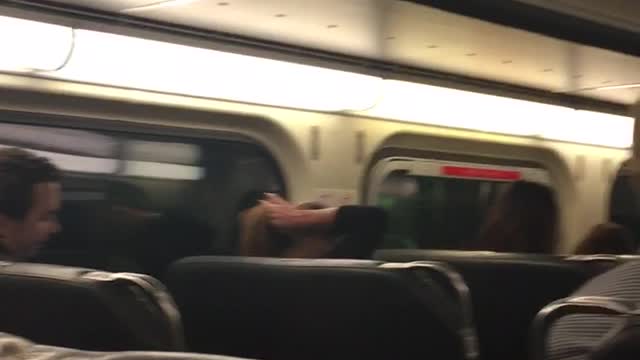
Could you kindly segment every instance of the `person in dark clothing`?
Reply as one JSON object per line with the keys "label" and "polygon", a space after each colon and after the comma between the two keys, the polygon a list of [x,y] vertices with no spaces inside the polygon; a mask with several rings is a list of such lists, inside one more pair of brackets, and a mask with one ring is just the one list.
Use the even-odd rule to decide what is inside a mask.
{"label": "person in dark clothing", "polygon": [[140,271],[159,279],[163,279],[166,271],[170,264],[179,259],[191,256],[198,256],[208,254],[215,237],[215,231],[206,223],[186,214],[175,211],[170,211],[148,219],[142,226],[136,234],[137,240],[134,247],[134,259],[141,268]]}
{"label": "person in dark clothing", "polygon": [[58,169],[46,159],[38,156],[30,152],[14,148],[0,150],[0,257],[9,260],[23,260],[35,255],[53,233],[60,231],[60,226],[57,219],[57,213],[61,205],[61,188],[60,181],[61,175]]}
{"label": "person in dark clothing", "polygon": [[558,210],[553,190],[547,186],[533,182],[523,181],[514,182],[489,212],[486,222],[482,229],[477,243],[472,246],[472,250],[484,250],[502,252],[541,253],[551,253],[555,247],[558,228]]}
{"label": "person in dark clothing", "polygon": [[[584,360],[597,358],[593,353],[600,346],[609,340],[629,322],[632,318],[625,316],[616,316],[592,314],[576,314],[563,317],[552,325],[547,337],[546,358],[550,360]],[[640,261],[630,261],[616,267],[589,280],[573,293],[569,298],[590,297],[605,297],[632,304],[640,304]]]}
{"label": "person in dark clothing", "polygon": [[107,188],[107,197],[109,204],[108,215],[108,231],[100,252],[108,257],[105,270],[114,271],[138,272],[146,274],[162,279],[165,271],[172,262],[184,257],[208,254],[212,243],[215,238],[215,231],[209,224],[179,210],[155,211],[151,205],[151,201],[141,187],[124,181],[109,181]]}
{"label": "person in dark clothing", "polygon": [[628,229],[620,225],[613,223],[606,223],[595,226],[587,236],[576,249],[575,254],[583,255],[596,254],[631,254],[635,253],[635,246],[632,234]]}
{"label": "person in dark clothing", "polygon": [[[387,217],[385,211],[379,208],[363,206],[347,206],[328,208],[322,208],[313,203],[296,206],[273,194],[267,194],[265,199],[261,201],[259,206],[253,208],[255,222],[243,228],[250,230],[261,227],[267,231],[258,231],[258,236],[244,236],[245,244],[264,244],[253,251],[247,251],[244,255],[255,256],[271,256],[296,257],[367,258],[371,256],[382,239],[386,230]],[[284,243],[288,245],[284,248],[277,249]]]}

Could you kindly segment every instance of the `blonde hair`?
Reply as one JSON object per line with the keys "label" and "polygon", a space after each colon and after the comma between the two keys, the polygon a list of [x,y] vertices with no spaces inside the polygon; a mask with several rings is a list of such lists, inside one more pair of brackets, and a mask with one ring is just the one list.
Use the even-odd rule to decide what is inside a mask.
{"label": "blonde hair", "polygon": [[268,218],[264,206],[258,205],[244,211],[239,215],[240,228],[239,241],[239,255],[244,256],[270,256],[271,251],[270,247],[268,224]]}

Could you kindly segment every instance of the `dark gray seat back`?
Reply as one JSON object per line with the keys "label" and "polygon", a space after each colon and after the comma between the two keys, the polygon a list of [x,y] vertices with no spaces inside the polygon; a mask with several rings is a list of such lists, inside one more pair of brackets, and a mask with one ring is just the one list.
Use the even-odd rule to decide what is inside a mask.
{"label": "dark gray seat back", "polygon": [[168,274],[167,283],[183,315],[187,340],[190,350],[207,353],[213,353],[270,360],[359,359],[405,359],[416,358],[463,359],[474,350],[465,351],[465,340],[470,338],[461,306],[459,296],[453,286],[447,286],[447,276],[418,266],[389,265],[371,261],[341,260],[300,260],[218,257],[195,257],[181,260],[173,265]]}
{"label": "dark gray seat back", "polygon": [[571,260],[559,256],[528,254],[517,254],[471,251],[411,250],[381,250],[376,253],[375,258],[383,261],[407,262],[419,260],[438,261],[447,264],[460,273],[469,287],[473,304],[473,311],[478,333],[480,353],[483,359],[494,360],[525,359],[528,355],[530,325],[539,310],[551,302],[567,296],[590,278],[616,265],[618,261],[613,257],[582,257]]}
{"label": "dark gray seat back", "polygon": [[171,297],[160,283],[148,276],[133,274],[100,272],[95,270],[48,265],[21,263],[0,263],[0,297],[2,301],[0,308],[0,331],[24,337],[41,344],[99,351],[148,350],[178,351],[183,350],[183,338],[180,317]]}

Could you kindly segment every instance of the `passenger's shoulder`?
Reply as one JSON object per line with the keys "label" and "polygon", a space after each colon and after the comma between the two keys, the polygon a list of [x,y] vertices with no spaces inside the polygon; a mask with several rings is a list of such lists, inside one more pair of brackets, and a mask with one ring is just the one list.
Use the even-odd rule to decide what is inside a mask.
{"label": "passenger's shoulder", "polygon": [[612,297],[622,296],[626,297],[630,295],[635,298],[636,296],[640,297],[640,261],[632,261],[618,266],[608,271],[593,278],[583,285],[573,296],[614,296]]}

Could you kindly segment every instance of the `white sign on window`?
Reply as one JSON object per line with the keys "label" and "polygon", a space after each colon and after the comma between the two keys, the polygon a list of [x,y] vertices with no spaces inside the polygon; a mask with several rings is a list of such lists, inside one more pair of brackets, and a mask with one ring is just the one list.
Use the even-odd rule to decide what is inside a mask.
{"label": "white sign on window", "polygon": [[316,189],[314,193],[314,200],[323,204],[331,207],[335,207],[347,205],[353,205],[357,203],[357,193],[355,190],[343,189]]}

